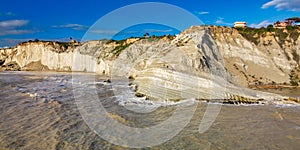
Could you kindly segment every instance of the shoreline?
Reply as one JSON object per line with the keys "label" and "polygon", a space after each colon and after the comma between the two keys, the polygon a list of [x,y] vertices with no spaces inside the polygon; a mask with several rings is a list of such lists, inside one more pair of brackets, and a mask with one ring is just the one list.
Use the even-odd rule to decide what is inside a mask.
{"label": "shoreline", "polygon": [[[294,105],[299,106],[300,102],[300,97],[294,96],[289,96],[289,93],[280,93],[279,87],[282,88],[294,89],[297,88],[300,92],[300,88],[298,87],[287,86],[287,85],[283,86],[275,85],[277,86],[271,85],[273,86],[267,85],[264,85],[260,86],[256,86],[256,89],[253,89],[262,92],[266,92],[274,94],[278,94],[284,96],[285,98],[281,100],[277,100],[249,99],[241,97],[237,97],[239,98],[237,100],[228,98],[228,99],[219,100],[215,99],[206,100],[204,99],[195,99],[196,101],[203,102],[214,103],[229,104],[238,106],[241,105],[255,105],[259,104],[266,105],[273,105],[271,104],[278,105]],[[95,73],[84,72],[66,72],[46,71],[0,71],[0,74],[4,74],[25,75],[54,75],[63,75],[72,76],[73,73],[75,73],[75,75],[93,75],[98,76],[101,82],[105,82],[109,77],[104,75],[100,75]],[[283,92],[290,92],[288,91],[280,91]],[[176,105],[176,101],[174,104]],[[267,91],[270,90],[272,91]]]}

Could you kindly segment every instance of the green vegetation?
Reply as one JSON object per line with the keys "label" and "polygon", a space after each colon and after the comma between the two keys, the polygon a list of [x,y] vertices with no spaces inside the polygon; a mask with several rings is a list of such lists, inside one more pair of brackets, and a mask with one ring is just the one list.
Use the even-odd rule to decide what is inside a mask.
{"label": "green vegetation", "polygon": [[293,59],[298,63],[300,61],[300,57],[297,53],[296,50],[294,50],[292,51]]}
{"label": "green vegetation", "polygon": [[273,30],[274,29],[272,24],[271,24],[267,26],[268,31],[269,30]]}
{"label": "green vegetation", "polygon": [[283,43],[284,44],[287,37],[288,37],[289,33],[284,32],[284,30],[282,29],[278,30],[275,31],[275,36],[279,38],[279,40],[277,41],[280,46],[283,47]]}
{"label": "green vegetation", "polygon": [[299,79],[298,75],[295,70],[292,70],[290,74],[289,73],[290,79],[290,84],[293,86],[299,86],[300,79]]}
{"label": "green vegetation", "polygon": [[111,40],[113,39],[109,40],[105,43],[108,44],[114,43],[118,45],[111,51],[115,56],[119,56],[119,55],[121,52],[132,44],[134,43],[126,43],[126,39],[124,40]]}
{"label": "green vegetation", "polygon": [[148,40],[148,42],[156,42],[165,37],[170,40],[172,40],[176,37],[174,36],[169,35],[157,36],[154,35],[150,37],[145,37],[143,38]]}
{"label": "green vegetation", "polygon": [[123,44],[125,45],[122,44],[115,47],[112,51],[112,53],[116,55],[116,56],[120,56],[118,55],[125,49],[131,45],[132,43],[128,44]]}
{"label": "green vegetation", "polygon": [[274,33],[274,36],[279,37],[278,42],[280,45],[281,46],[283,45],[287,37],[290,35],[290,36],[294,41],[297,40],[300,34],[299,33],[299,27],[295,26],[287,26],[286,29],[284,29],[274,28],[273,25],[270,25],[266,27],[268,28],[261,27],[263,28],[237,28],[237,29],[239,32],[241,34],[248,40],[256,44],[256,46],[259,42],[259,37],[265,37],[267,33],[271,33],[270,32]]}
{"label": "green vegetation", "polygon": [[256,46],[259,42],[259,35],[260,35],[266,32],[265,29],[261,28],[262,29],[250,28],[237,28],[237,29],[242,36],[243,34],[243,38],[244,37],[248,40],[256,44]]}
{"label": "green vegetation", "polygon": [[[121,40],[116,40],[110,39],[112,40],[107,40],[106,44],[116,43],[114,44],[118,45],[111,51],[115,56],[119,56],[119,55],[123,50],[127,48],[134,43],[127,43],[127,39]],[[149,42],[156,42],[165,37],[170,40],[172,40],[176,37],[174,36],[168,35],[158,36],[154,36],[156,35],[149,36],[149,34],[147,33],[142,37],[131,37],[131,39],[135,38],[140,40],[144,40],[143,39],[148,41]]]}
{"label": "green vegetation", "polygon": [[127,39],[123,40],[116,40],[110,39],[112,40],[108,40],[106,43],[106,44],[110,44],[115,42],[117,44],[124,44],[125,43]]}
{"label": "green vegetation", "polygon": [[294,41],[294,42],[299,38],[300,34],[297,30],[292,30],[290,34],[290,36]]}
{"label": "green vegetation", "polygon": [[298,26],[287,26],[286,28],[288,31],[292,31],[296,29],[300,29],[299,28]]}
{"label": "green vegetation", "polygon": [[19,44],[34,43],[38,42],[49,43],[50,45],[54,45],[52,44],[56,43],[62,47],[66,49],[70,46],[74,46],[74,43],[66,42],[52,41],[47,41],[35,39],[34,41],[31,40],[19,43]]}
{"label": "green vegetation", "polygon": [[73,45],[69,42],[56,42],[62,47],[64,47],[64,49],[68,49],[69,46],[71,46]]}

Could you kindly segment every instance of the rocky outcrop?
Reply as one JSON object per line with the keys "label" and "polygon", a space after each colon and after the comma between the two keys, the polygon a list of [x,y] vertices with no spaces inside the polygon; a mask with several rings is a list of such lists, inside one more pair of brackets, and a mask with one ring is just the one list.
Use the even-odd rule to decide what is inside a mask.
{"label": "rocky outcrop", "polygon": [[66,71],[78,71],[95,72],[99,74],[105,74],[117,79],[123,78],[125,79],[129,78],[134,79],[133,84],[137,85],[136,88],[137,95],[144,96],[154,100],[166,100],[177,101],[183,99],[195,98],[197,99],[234,100],[238,102],[258,102],[262,100],[288,99],[277,95],[254,91],[239,86],[244,85],[250,85],[258,82],[264,84],[289,82],[289,76],[288,75],[293,68],[299,67],[299,45],[300,40],[293,38],[292,42],[278,43],[277,37],[271,33],[263,37],[257,36],[258,42],[249,41],[235,29],[220,27],[214,27],[194,26],[184,31],[179,35],[175,37],[158,37],[134,38],[121,41],[104,40],[100,41],[89,41],[78,44],[51,42],[29,42],[20,44],[14,48],[4,49],[0,50],[0,62],[2,66],[2,70],[7,70],[9,64],[13,62],[13,66],[19,66],[18,70],[43,70]]}
{"label": "rocky outcrop", "polygon": [[[135,43],[123,52],[120,55],[114,62],[112,70],[112,74],[115,78],[128,77],[135,78],[134,82],[137,86],[136,91],[139,96],[145,96],[150,99],[155,100],[166,100],[177,101],[183,99],[197,98],[198,99],[205,99],[224,100],[228,103],[259,103],[263,100],[270,100],[268,101],[287,99],[278,95],[265,93],[251,90],[233,85],[234,81],[234,74],[226,71],[227,64],[225,55],[223,49],[218,47],[217,43],[210,31],[207,27],[191,27],[183,32],[174,39],[170,41],[159,40],[153,43],[143,40]],[[253,53],[249,52],[250,58],[253,57],[253,63],[260,57],[265,58],[260,56],[261,52]],[[261,67],[269,62],[262,62]],[[272,76],[272,72],[268,72],[268,76]],[[249,50],[255,46],[248,48]],[[251,46],[250,42],[247,43]]]}
{"label": "rocky outcrop", "polygon": [[300,53],[300,31],[295,29],[294,31],[281,30],[277,29],[278,30],[273,32],[255,33],[256,34],[251,33],[241,34],[238,30],[225,27],[209,27],[224,58],[225,59],[226,67],[233,77],[234,82],[245,86],[249,85],[268,84],[276,84],[289,83],[289,75],[292,69],[298,69],[300,65],[299,59]]}
{"label": "rocky outcrop", "polygon": [[101,48],[104,48],[104,41],[90,41],[77,46],[73,45],[69,43],[60,44],[56,42],[30,42],[19,44],[17,47],[13,48],[4,49],[0,50],[0,59],[2,63],[2,70],[7,70],[5,66],[11,62],[15,62],[20,68],[20,70],[41,70],[64,71],[78,71],[95,72],[99,72],[108,68],[101,60],[97,58],[99,52],[101,52]]}

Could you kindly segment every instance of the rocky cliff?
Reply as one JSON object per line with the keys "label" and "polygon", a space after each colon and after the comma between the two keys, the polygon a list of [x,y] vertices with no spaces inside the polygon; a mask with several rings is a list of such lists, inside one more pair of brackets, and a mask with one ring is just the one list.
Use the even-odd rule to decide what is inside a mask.
{"label": "rocky cliff", "polygon": [[280,29],[275,29],[271,32],[266,31],[262,31],[259,29],[253,29],[247,32],[224,27],[209,27],[216,41],[218,46],[222,53],[226,63],[226,67],[231,74],[232,74],[235,81],[243,85],[268,84],[289,83],[289,75],[291,71],[299,69],[300,63],[299,59],[300,53],[300,30],[296,30],[291,31]]}
{"label": "rocky cliff", "polygon": [[14,69],[23,70],[34,70],[32,71],[41,70],[66,71],[81,71],[96,72],[106,67],[103,63],[96,63],[101,60],[96,57],[97,53],[99,53],[105,42],[103,41],[89,41],[91,42],[84,43],[80,45],[74,45],[70,43],[48,42],[29,42],[20,44],[13,48],[4,49],[0,50],[0,59],[2,63],[2,70],[16,70]]}
{"label": "rocky cliff", "polygon": [[[246,89],[241,90],[237,86],[242,85],[280,83],[289,82],[289,74],[294,68],[299,68],[300,38],[288,33],[284,40],[275,33],[271,32],[251,35],[254,40],[242,34],[236,29],[220,27],[194,26],[184,31],[179,35],[175,37],[170,36],[142,38],[133,38],[121,41],[106,40],[85,42],[78,44],[70,43],[48,42],[26,42],[18,45],[17,47],[0,50],[0,64],[3,70],[43,70],[66,71],[83,71],[109,75],[116,78],[128,78],[135,79],[133,82],[139,86],[136,90],[139,95],[144,95],[150,98],[159,99],[177,100],[190,98],[207,99],[212,99],[211,95],[214,95],[213,99],[229,99],[258,100],[262,98],[267,99],[273,99],[278,96],[249,91]],[[222,92],[215,92],[216,88]],[[228,90],[223,90],[226,86]]]}

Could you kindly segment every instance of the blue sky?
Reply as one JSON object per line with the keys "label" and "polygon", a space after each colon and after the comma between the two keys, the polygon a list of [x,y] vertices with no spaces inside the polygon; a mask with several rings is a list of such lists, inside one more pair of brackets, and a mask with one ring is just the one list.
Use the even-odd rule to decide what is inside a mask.
{"label": "blue sky", "polygon": [[[80,41],[86,32],[98,19],[119,8],[131,4],[150,1],[136,0],[125,1],[123,0],[113,0],[109,1],[101,0],[68,1],[58,0],[45,1],[27,0],[0,0],[0,47],[14,45],[19,42],[37,38],[43,40],[54,40],[67,41],[71,37]],[[279,20],[284,20],[285,18],[297,16],[300,17],[300,0],[257,0],[249,1],[233,0],[229,1],[219,0],[163,0],[153,0],[150,2],[159,2],[172,4],[184,9],[196,16],[205,24],[209,25],[232,26],[235,21],[247,21],[249,26],[256,27],[265,26]],[[176,33],[172,31],[161,26],[146,26],[148,31],[155,31],[151,34]],[[103,34],[98,38],[103,38],[105,34],[117,34],[114,32],[104,29],[97,34]],[[147,11],[164,12],[164,10],[159,10],[149,7]],[[182,24],[186,24],[179,18],[174,20]],[[164,32],[168,30],[171,32]],[[126,19],[122,20],[126,22]]]}

